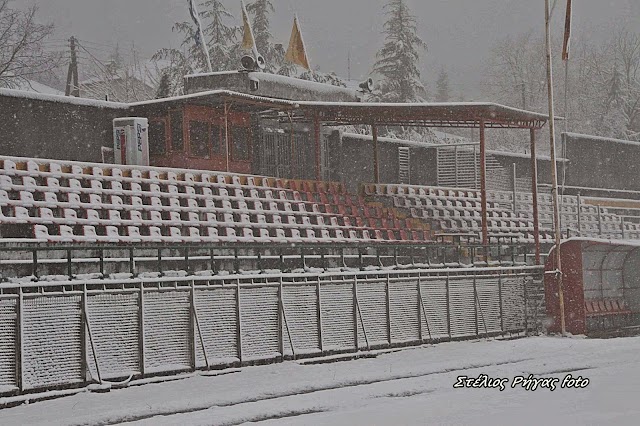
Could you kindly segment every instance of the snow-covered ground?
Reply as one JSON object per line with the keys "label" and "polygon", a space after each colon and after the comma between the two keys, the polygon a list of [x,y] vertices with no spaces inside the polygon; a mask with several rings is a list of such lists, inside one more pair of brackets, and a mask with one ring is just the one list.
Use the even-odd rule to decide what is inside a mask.
{"label": "snow-covered ground", "polygon": [[[232,425],[252,422],[268,424],[317,425],[485,424],[563,424],[640,424],[640,338],[602,340],[575,338],[540,337],[508,341],[484,341],[448,343],[381,354],[377,357],[329,364],[307,365],[297,362],[246,368],[229,374],[214,376],[196,375],[169,382],[132,387],[103,394],[85,392],[69,397],[0,410],[0,424],[110,424],[124,422],[148,425]],[[493,379],[508,379],[505,389],[453,388],[459,376],[478,377],[484,374]],[[515,377],[558,378],[538,385],[555,384],[556,390],[541,387],[528,391],[520,384],[512,388]],[[589,378],[588,386],[578,389],[562,388],[562,381],[567,376]]]}

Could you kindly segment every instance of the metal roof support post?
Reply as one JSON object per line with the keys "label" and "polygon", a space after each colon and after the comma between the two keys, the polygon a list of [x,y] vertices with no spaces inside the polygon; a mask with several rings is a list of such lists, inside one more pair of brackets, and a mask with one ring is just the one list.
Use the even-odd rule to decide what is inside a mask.
{"label": "metal roof support post", "polygon": [[514,215],[517,215],[517,189],[518,191],[517,184],[517,167],[516,163],[512,163],[512,183],[513,211]]}
{"label": "metal roof support post", "polygon": [[486,172],[486,154],[485,121],[481,119],[479,124],[480,128],[480,173],[482,217],[482,242],[485,252],[485,257],[487,257],[487,247],[489,243],[488,230],[488,219],[487,214],[488,210],[487,203]]}
{"label": "metal roof support post", "polygon": [[530,131],[531,166],[532,186],[533,221],[533,228],[535,251],[535,259],[536,265],[541,265],[541,260],[540,235],[539,222],[538,186],[538,174],[536,150],[536,142],[535,129],[531,128]]}
{"label": "metal roof support post", "polygon": [[226,161],[226,172],[230,172],[230,151],[229,134],[229,130],[228,115],[229,109],[228,104],[225,100],[224,105],[224,115],[225,135],[225,139]]}
{"label": "metal roof support post", "polygon": [[371,126],[373,141],[373,154],[374,162],[373,166],[374,172],[374,181],[376,184],[380,184],[379,162],[379,158],[378,135],[378,129],[374,122]]}
{"label": "metal roof support post", "polygon": [[321,128],[319,114],[317,111],[314,116],[314,131],[315,153],[316,181],[322,181],[322,172],[321,149]]}

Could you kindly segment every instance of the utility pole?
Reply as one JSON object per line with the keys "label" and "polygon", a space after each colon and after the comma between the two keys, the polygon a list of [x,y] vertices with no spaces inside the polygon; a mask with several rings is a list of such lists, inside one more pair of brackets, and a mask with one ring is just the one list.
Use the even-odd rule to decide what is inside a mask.
{"label": "utility pole", "polygon": [[553,205],[554,213],[555,245],[555,275],[558,286],[558,292],[560,313],[561,329],[562,335],[566,335],[565,309],[564,302],[563,279],[561,264],[561,237],[559,200],[558,187],[558,176],[555,140],[555,117],[552,56],[550,20],[550,0],[545,0],[545,30],[547,73],[547,78],[549,113],[550,147]]}
{"label": "utility pole", "polygon": [[71,60],[69,66],[68,71],[66,88],[65,92],[65,96],[69,96],[80,97],[79,81],[78,74],[78,67],[76,49],[76,39],[72,36],[69,41],[70,43]]}
{"label": "utility pole", "polygon": [[348,55],[348,81],[352,80],[351,79],[351,51],[349,48]]}

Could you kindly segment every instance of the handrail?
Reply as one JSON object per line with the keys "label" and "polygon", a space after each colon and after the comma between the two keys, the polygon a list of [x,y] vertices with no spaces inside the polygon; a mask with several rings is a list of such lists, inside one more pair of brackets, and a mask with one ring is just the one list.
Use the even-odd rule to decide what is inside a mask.
{"label": "handrail", "polygon": [[121,245],[106,245],[102,244],[4,247],[0,246],[0,280],[17,275],[15,268],[30,269],[29,276],[36,280],[54,268],[59,272],[66,265],[66,276],[73,278],[77,275],[97,274],[104,278],[108,275],[108,265],[117,264],[128,265],[128,273],[134,277],[144,272],[162,273],[179,270],[190,272],[197,263],[199,268],[215,271],[225,270],[238,274],[242,269],[252,268],[263,274],[267,269],[285,271],[315,268],[326,271],[336,267],[362,269],[375,267],[382,268],[410,267],[417,265],[441,266],[449,268],[477,264],[481,254],[488,253],[490,262],[500,266],[529,263],[532,258],[532,246],[528,244],[514,244],[499,242],[485,247],[478,243],[461,242],[456,244],[447,243],[409,244],[369,244],[313,245],[309,244],[291,245],[261,245],[240,243],[225,245],[202,244],[148,245],[125,244]]}
{"label": "handrail", "polygon": [[161,284],[165,283],[182,284],[192,286],[203,282],[208,284],[204,285],[210,287],[212,282],[240,282],[242,286],[245,281],[259,280],[266,282],[272,279],[272,285],[280,285],[280,280],[292,279],[291,283],[284,281],[283,285],[294,284],[303,279],[315,279],[322,278],[331,279],[340,278],[347,279],[354,276],[365,277],[409,276],[418,275],[423,279],[440,278],[444,275],[461,274],[470,274],[478,278],[499,276],[504,277],[530,275],[544,272],[544,266],[486,266],[482,268],[469,267],[449,268],[415,268],[403,270],[328,271],[320,272],[310,272],[254,274],[211,275],[196,276],[192,275],[180,277],[124,278],[31,282],[20,282],[0,283],[0,290],[34,288],[88,286],[97,286],[102,287],[113,284],[120,285]]}

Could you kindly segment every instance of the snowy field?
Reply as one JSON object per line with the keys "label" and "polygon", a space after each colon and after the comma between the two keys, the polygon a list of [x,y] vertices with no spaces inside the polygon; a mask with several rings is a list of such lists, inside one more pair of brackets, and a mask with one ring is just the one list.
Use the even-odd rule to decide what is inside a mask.
{"label": "snowy field", "polygon": [[[0,425],[53,424],[94,425],[127,422],[139,425],[232,425],[248,423],[299,425],[319,425],[506,424],[619,424],[640,425],[640,338],[597,340],[592,339],[540,337],[510,341],[484,341],[448,343],[381,354],[377,357],[329,364],[305,365],[299,362],[247,368],[219,376],[191,375],[175,381],[131,387],[102,394],[85,392],[69,397],[0,410]],[[454,388],[459,376],[480,377],[484,374],[493,379],[505,378],[505,389]],[[533,381],[512,386],[517,376],[527,377],[543,379],[536,390],[527,390],[522,385],[533,386]],[[587,378],[579,389],[561,387],[566,376]],[[555,387],[553,391],[543,385]]]}

